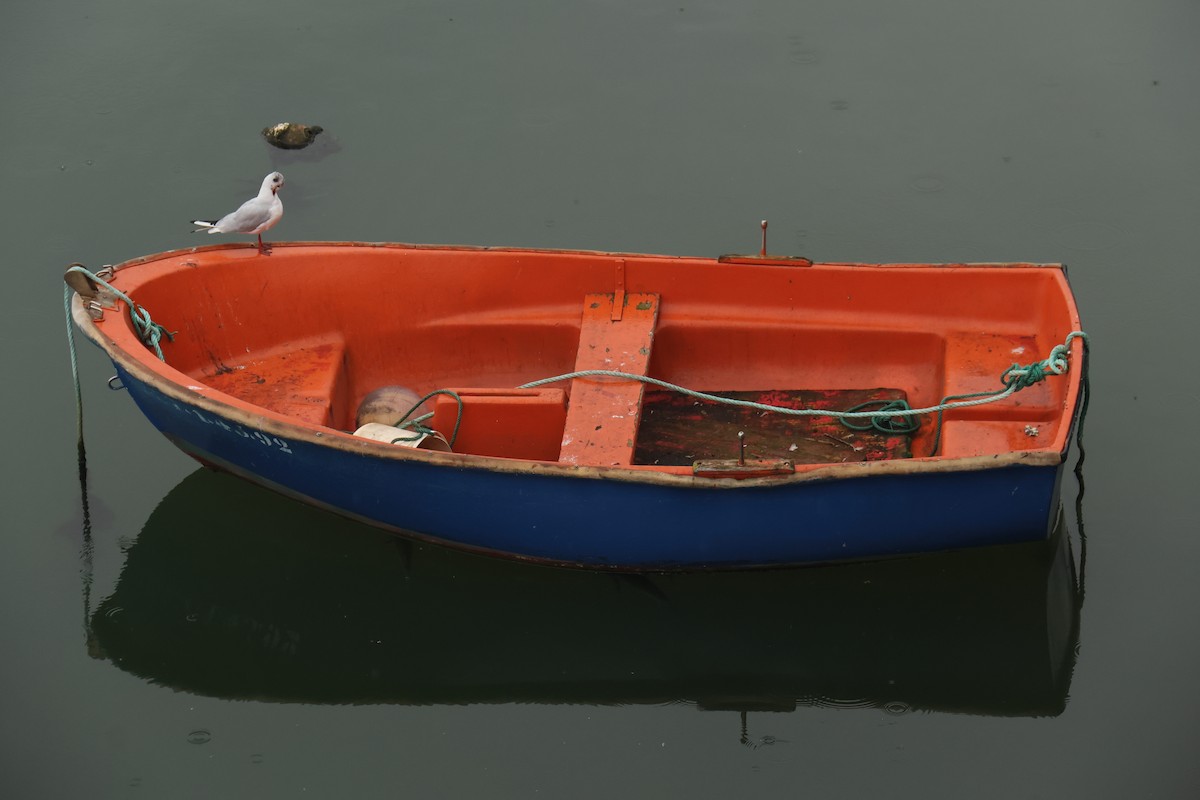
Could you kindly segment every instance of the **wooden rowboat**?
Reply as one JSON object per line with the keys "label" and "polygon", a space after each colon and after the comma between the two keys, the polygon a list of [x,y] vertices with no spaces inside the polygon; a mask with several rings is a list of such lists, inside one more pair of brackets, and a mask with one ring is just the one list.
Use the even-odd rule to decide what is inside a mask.
{"label": "wooden rowboat", "polygon": [[[68,273],[76,325],[107,353],[141,411],[172,442],[203,463],[370,524],[465,549],[557,564],[613,569],[695,569],[796,564],[890,556],[1046,538],[1058,502],[1058,487],[1080,401],[1083,347],[1077,310],[1062,266],[1027,264],[819,264],[796,258],[726,256],[718,259],[590,252],[357,243],[278,243],[268,256],[242,244],[202,247],[137,258],[94,277],[77,268]],[[363,398],[388,385],[435,394],[397,430],[411,403],[390,410],[382,433],[355,423]]]}

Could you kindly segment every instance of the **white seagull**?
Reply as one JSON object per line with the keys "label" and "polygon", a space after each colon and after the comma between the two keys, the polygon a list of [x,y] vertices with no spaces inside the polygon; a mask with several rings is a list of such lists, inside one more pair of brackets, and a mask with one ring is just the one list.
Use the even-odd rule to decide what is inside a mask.
{"label": "white seagull", "polygon": [[257,235],[259,252],[266,252],[262,240],[262,233],[274,226],[283,216],[283,206],[277,191],[284,185],[284,176],[279,172],[272,172],[265,177],[257,196],[245,202],[236,210],[215,221],[194,220],[193,224],[200,226],[194,233],[206,230],[209,234],[218,233],[240,233]]}

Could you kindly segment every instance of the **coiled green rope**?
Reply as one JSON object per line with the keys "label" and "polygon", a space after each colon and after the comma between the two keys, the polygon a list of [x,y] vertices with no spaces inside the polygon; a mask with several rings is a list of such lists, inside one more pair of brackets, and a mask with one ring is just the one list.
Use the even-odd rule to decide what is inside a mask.
{"label": "coiled green rope", "polygon": [[[140,340],[148,347],[153,349],[159,359],[166,361],[161,346],[161,340],[173,341],[176,332],[167,331],[163,326],[153,321],[148,311],[139,304],[133,301],[130,297],[79,264],[73,264],[68,268],[67,273],[78,273],[85,276],[94,283],[101,286],[126,303],[133,326]],[[68,286],[65,297],[68,322],[69,338],[72,344],[72,356],[74,360],[73,334],[70,328],[70,299],[71,291]]]}
{"label": "coiled green rope", "polygon": [[[851,430],[860,431],[874,430],[887,435],[905,435],[913,433],[920,428],[920,420],[914,417],[896,417],[882,416],[877,413],[872,416],[868,422],[861,423],[854,420],[844,418],[839,420],[843,426]],[[912,411],[906,400],[896,400],[890,401],[876,400],[856,405],[846,411],[855,412],[877,404],[881,406],[878,411]]]}
{"label": "coiled green rope", "polygon": [[440,432],[426,426],[422,423],[434,416],[432,412],[421,415],[410,420],[409,416],[427,401],[438,395],[449,396],[457,402],[457,414],[454,427],[448,443],[452,450],[457,439],[463,416],[464,406],[462,398],[452,390],[446,389],[438,389],[427,394],[419,400],[397,421],[393,427],[414,431],[415,435],[409,438],[401,438],[393,439],[392,443],[403,441],[415,441],[426,435],[434,435]]}

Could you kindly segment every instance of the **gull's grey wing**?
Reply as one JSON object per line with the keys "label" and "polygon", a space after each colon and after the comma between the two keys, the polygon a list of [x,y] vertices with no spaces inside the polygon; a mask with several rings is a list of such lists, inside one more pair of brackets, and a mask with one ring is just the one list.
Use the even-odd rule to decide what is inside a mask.
{"label": "gull's grey wing", "polygon": [[219,220],[216,226],[226,232],[237,232],[248,233],[268,221],[270,214],[270,204],[263,202],[258,198],[253,198],[234,211]]}

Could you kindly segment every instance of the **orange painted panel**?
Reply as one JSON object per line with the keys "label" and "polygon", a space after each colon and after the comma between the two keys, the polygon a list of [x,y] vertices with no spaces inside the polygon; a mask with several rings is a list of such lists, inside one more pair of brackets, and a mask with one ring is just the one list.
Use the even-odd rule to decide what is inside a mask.
{"label": "orange painted panel", "polygon": [[340,339],[330,337],[293,342],[290,346],[246,356],[240,363],[215,362],[195,377],[212,388],[255,405],[313,424],[325,426],[335,425],[345,405],[344,346]]}
{"label": "orange painted panel", "polygon": [[[455,452],[498,457],[545,461],[557,461],[565,417],[565,391],[557,388],[526,389],[457,388],[452,389],[463,401],[461,421],[453,448]],[[459,414],[459,406],[452,396],[439,395],[435,398],[434,415],[429,425],[450,440]]]}

